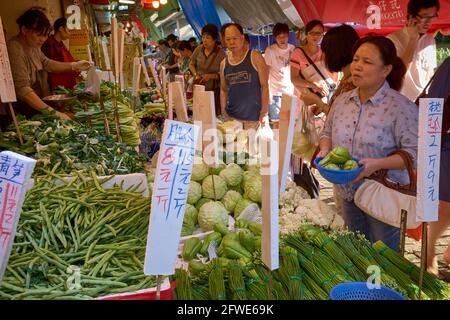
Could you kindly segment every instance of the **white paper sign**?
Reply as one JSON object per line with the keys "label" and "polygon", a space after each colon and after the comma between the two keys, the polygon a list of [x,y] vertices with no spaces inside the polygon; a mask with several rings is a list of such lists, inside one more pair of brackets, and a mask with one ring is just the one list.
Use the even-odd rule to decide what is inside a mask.
{"label": "white paper sign", "polygon": [[182,83],[178,82],[170,82],[169,85],[169,117],[171,111],[175,110],[178,121],[187,122],[188,120],[187,109],[187,105],[184,93],[184,90],[182,86]]}
{"label": "white paper sign", "polygon": [[10,66],[9,58],[4,34],[3,30],[1,16],[0,19],[0,98],[1,102],[5,103],[16,102],[17,100],[15,92],[14,84]]}
{"label": "white paper sign", "polygon": [[[152,86],[151,85],[150,77],[149,77],[146,64],[144,58],[142,57],[140,58],[142,69],[143,69],[143,73],[145,78],[145,81],[148,87]],[[160,86],[159,88],[157,84],[158,89],[160,89]],[[151,65],[152,63],[150,62],[149,64]]]}
{"label": "white paper sign", "polygon": [[203,151],[203,157],[204,161],[207,166],[214,166],[219,165],[219,138],[218,138],[216,121],[214,93],[213,91],[196,91],[194,97],[197,101],[193,106],[193,117],[194,123],[200,127],[200,138],[197,144],[197,150]]}
{"label": "white paper sign", "polygon": [[170,275],[174,273],[176,260],[186,205],[195,153],[195,145],[198,138],[198,127],[192,125],[166,119],[155,177],[152,199],[150,222],[147,243],[147,248],[144,269],[145,275]]}
{"label": "white paper sign", "polygon": [[267,267],[271,270],[279,269],[279,221],[278,217],[279,205],[278,172],[278,142],[265,139],[261,139],[260,147],[261,161],[262,187],[262,260]]}
{"label": "white paper sign", "polygon": [[[159,90],[161,91],[161,82],[155,68],[155,61],[156,60],[152,59],[149,64],[150,64],[150,69],[155,82],[158,89]],[[163,94],[165,94],[164,91]]]}
{"label": "white paper sign", "polygon": [[107,41],[108,40],[104,39],[102,41],[102,48],[104,57],[105,65],[106,70],[111,70],[111,65],[108,48],[107,47]]}
{"label": "white paper sign", "polygon": [[285,192],[288,174],[290,166],[290,162],[295,126],[295,118],[297,101],[297,97],[291,95],[283,94],[282,99],[280,114],[279,127],[279,133],[277,139],[279,146],[279,158],[280,164],[279,169],[279,182],[280,194]]}
{"label": "white paper sign", "polygon": [[6,151],[0,153],[0,284],[7,265],[14,240],[15,234],[27,188],[27,183],[29,182],[36,163],[37,161],[12,152]]}
{"label": "white paper sign", "polygon": [[133,63],[133,73],[132,90],[132,94],[136,97],[138,94],[140,80],[141,74],[141,59],[137,57],[135,57]]}
{"label": "white paper sign", "polygon": [[442,126],[442,118],[444,103],[444,99],[420,99],[419,112],[419,124],[418,159],[417,182],[417,205],[416,209],[417,215],[417,221],[424,222],[429,222],[438,221],[439,193],[440,165],[441,138]]}

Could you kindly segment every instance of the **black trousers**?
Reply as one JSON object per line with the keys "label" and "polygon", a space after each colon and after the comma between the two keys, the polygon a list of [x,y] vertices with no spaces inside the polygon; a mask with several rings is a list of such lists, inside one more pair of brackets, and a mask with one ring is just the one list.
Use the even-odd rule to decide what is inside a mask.
{"label": "black trousers", "polygon": [[302,162],[302,166],[300,172],[300,174],[294,174],[294,182],[299,186],[306,190],[309,195],[312,199],[318,199],[319,197],[319,193],[320,187],[319,182],[313,174],[310,166],[304,162]]}

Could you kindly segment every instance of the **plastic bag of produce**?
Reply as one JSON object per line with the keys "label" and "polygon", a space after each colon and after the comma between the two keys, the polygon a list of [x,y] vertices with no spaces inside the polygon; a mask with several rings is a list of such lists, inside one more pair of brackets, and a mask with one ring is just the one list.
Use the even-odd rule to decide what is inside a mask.
{"label": "plastic bag of produce", "polygon": [[311,161],[313,155],[315,150],[318,146],[319,140],[318,134],[315,126],[314,117],[312,113],[306,106],[302,105],[301,108],[301,112],[296,124],[294,134],[293,144],[292,149],[292,153],[298,157],[302,158],[306,161]]}

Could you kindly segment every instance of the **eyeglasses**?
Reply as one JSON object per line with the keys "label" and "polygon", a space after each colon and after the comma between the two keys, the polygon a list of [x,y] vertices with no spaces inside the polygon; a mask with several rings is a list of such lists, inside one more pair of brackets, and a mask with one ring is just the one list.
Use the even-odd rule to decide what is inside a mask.
{"label": "eyeglasses", "polygon": [[417,13],[416,17],[422,20],[427,21],[432,21],[437,19],[438,17],[437,15],[431,16],[422,16],[418,14]]}
{"label": "eyeglasses", "polygon": [[322,32],[309,32],[308,35],[315,36],[322,36],[325,34]]}

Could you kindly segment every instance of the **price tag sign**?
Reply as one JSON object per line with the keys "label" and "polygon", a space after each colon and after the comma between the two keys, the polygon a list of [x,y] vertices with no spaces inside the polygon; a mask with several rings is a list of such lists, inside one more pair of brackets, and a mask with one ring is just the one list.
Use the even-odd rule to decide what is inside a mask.
{"label": "price tag sign", "polygon": [[166,119],[155,177],[155,182],[153,190],[150,221],[147,243],[147,248],[144,269],[145,275],[170,275],[174,272],[181,232],[189,189],[195,153],[195,147],[199,132],[198,127],[192,125]]}
{"label": "price tag sign", "polygon": [[416,207],[417,217],[417,221],[426,222],[438,221],[439,193],[440,165],[441,137],[444,99],[420,99],[419,110],[419,131],[418,152],[417,191],[417,202]]}
{"label": "price tag sign", "polygon": [[0,98],[1,102],[5,103],[16,102],[17,100],[15,92],[14,84],[10,66],[9,58],[3,29],[1,17],[0,18]]}
{"label": "price tag sign", "polygon": [[23,203],[27,189],[27,185],[30,179],[37,161],[12,152],[6,151],[0,153],[0,284],[4,274],[9,258],[15,235]]}

